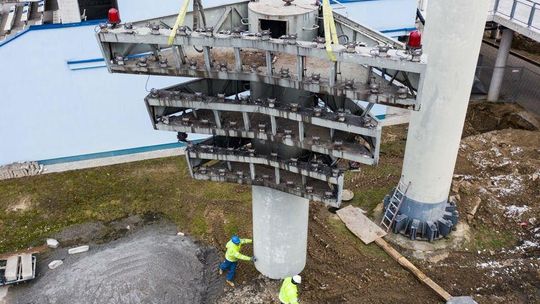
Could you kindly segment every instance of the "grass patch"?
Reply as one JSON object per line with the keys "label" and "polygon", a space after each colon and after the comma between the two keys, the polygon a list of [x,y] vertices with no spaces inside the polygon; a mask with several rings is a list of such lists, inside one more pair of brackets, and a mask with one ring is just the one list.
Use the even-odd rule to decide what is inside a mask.
{"label": "grass patch", "polygon": [[[160,213],[175,222],[182,230],[206,239],[212,219],[205,217],[205,207],[213,203],[217,203],[217,208],[234,209],[249,203],[252,197],[248,187],[238,185],[196,181],[189,177],[184,157],[172,157],[162,159],[150,160],[104,167],[9,180],[0,181],[0,253],[8,252],[42,244],[45,238],[49,237],[71,225],[92,221],[108,222],[133,215],[143,215],[149,213]],[[30,198],[32,207],[25,211],[7,211],[9,207],[23,198]],[[230,231],[237,230],[240,224],[232,221],[226,229]]]}
{"label": "grass patch", "polygon": [[502,232],[496,233],[495,229],[480,225],[474,228],[474,236],[470,243],[469,247],[473,247],[476,250],[495,250],[510,247],[516,243],[517,239],[512,233]]}

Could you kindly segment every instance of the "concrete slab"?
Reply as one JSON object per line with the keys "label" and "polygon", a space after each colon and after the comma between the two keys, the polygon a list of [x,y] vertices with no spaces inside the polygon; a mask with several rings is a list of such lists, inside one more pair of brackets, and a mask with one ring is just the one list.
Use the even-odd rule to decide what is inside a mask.
{"label": "concrete slab", "polygon": [[18,270],[18,266],[19,256],[12,256],[7,259],[7,262],[5,272],[5,277],[6,281],[15,281],[17,278]]}
{"label": "concrete slab", "polygon": [[477,304],[477,303],[472,297],[466,296],[463,296],[459,297],[454,297],[445,303],[448,304]]}
{"label": "concrete slab", "polygon": [[22,254],[21,257],[21,276],[22,280],[28,280],[33,278],[34,276],[33,268],[32,255],[30,254]]}

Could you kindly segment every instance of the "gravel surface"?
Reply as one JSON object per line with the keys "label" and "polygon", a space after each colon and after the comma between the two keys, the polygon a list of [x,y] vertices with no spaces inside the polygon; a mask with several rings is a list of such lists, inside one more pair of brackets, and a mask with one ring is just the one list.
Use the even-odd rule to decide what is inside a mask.
{"label": "gravel surface", "polygon": [[[10,288],[6,302],[23,304],[38,303],[111,303],[215,303],[223,291],[223,283],[216,271],[219,258],[217,250],[213,248],[200,246],[187,237],[176,236],[175,225],[159,222],[130,233],[125,237],[104,245],[92,246],[89,252],[71,256],[67,254],[67,248],[57,249],[47,256],[40,259],[37,278],[30,283]],[[54,259],[62,259],[64,264],[53,270],[49,270],[46,265]]]}

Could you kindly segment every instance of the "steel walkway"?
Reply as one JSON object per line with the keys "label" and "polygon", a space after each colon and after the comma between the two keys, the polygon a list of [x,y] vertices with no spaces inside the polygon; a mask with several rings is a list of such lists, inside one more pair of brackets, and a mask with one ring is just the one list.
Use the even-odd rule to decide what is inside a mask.
{"label": "steel walkway", "polygon": [[521,34],[536,41],[540,41],[540,2],[528,0],[492,0],[492,5],[489,12],[488,21],[492,21]]}

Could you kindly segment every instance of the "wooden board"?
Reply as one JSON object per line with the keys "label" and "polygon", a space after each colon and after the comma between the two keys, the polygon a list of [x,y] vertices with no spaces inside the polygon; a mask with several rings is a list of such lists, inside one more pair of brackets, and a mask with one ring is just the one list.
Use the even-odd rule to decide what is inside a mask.
{"label": "wooden board", "polygon": [[337,214],[351,232],[361,239],[365,244],[369,244],[379,238],[384,237],[387,233],[383,229],[373,222],[366,216],[363,213],[360,208],[349,206],[344,208],[337,211]]}

